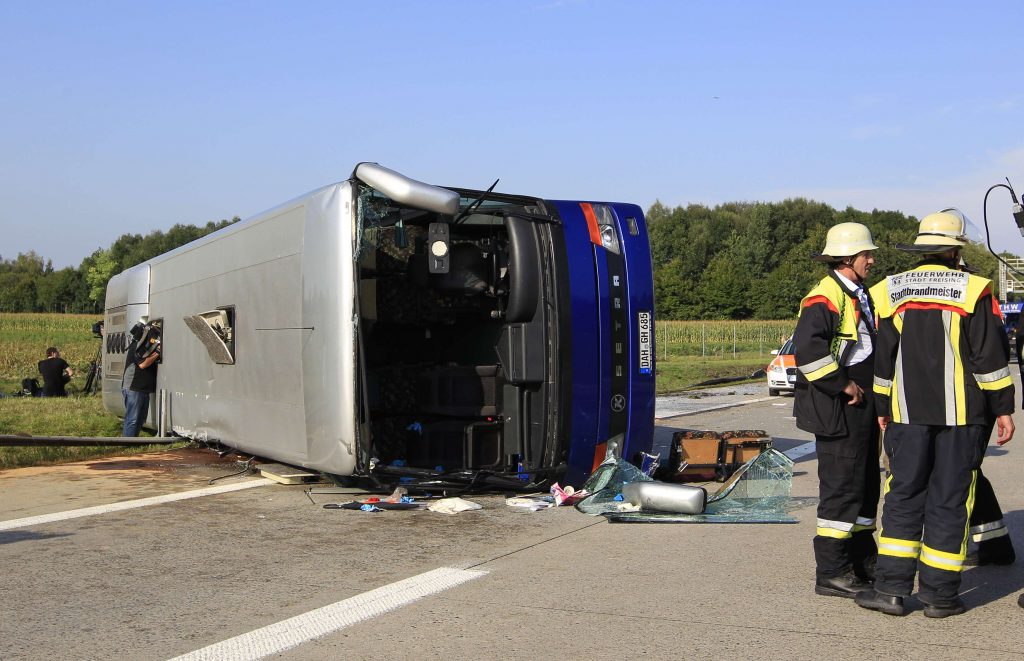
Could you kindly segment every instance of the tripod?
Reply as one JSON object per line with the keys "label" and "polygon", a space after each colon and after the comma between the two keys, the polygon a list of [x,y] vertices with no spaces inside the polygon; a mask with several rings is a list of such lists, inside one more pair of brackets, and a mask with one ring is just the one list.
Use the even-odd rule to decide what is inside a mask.
{"label": "tripod", "polygon": [[94,359],[90,364],[84,388],[83,389],[83,394],[88,395],[98,392],[101,388],[102,378],[102,354],[103,342],[101,341]]}

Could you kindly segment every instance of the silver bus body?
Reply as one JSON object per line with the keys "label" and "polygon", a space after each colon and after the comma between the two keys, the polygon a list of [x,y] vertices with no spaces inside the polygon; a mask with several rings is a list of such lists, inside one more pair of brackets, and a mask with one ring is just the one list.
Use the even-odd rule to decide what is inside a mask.
{"label": "silver bus body", "polygon": [[[598,302],[611,310],[611,299],[592,284],[606,261],[596,227],[562,231],[560,215],[586,208],[592,221],[591,203],[548,202],[534,198],[443,188],[416,181],[375,164],[362,162],[349,180],[326,186],[133,267],[111,278],[106,292],[102,398],[108,411],[124,416],[122,384],[129,330],[137,321],[161,325],[162,355],[147,427],[164,426],[174,434],[338,476],[410,471],[415,477],[478,470],[506,477],[559,477],[573,464],[581,474],[614,431],[633,450],[649,449],[653,409],[653,369],[648,361],[634,380],[610,378],[611,364],[596,371],[611,342],[593,323]],[[620,251],[638,265],[637,297],[615,298],[614,310],[629,327],[638,316],[650,321],[653,304],[646,231],[640,211],[631,205],[601,208],[605,234],[627,213],[630,231],[622,231]],[[642,392],[611,417],[573,409],[573,388],[594,398],[611,397],[615,388]],[[573,385],[573,364],[587,362],[588,384]],[[622,375],[624,361],[636,363],[636,347],[613,368]],[[570,282],[582,282],[587,292],[570,291]],[[629,429],[644,440],[629,443]],[[568,235],[583,237],[567,248]],[[639,350],[651,354],[650,339]]]}

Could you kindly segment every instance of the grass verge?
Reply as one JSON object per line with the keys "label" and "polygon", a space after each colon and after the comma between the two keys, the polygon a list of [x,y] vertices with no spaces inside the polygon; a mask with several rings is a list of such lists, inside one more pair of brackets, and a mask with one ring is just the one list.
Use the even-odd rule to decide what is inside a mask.
{"label": "grass verge", "polygon": [[[97,395],[59,398],[0,397],[0,434],[21,434],[33,436],[47,436],[116,437],[121,435],[122,425],[120,420],[103,409],[101,397]],[[153,445],[127,448],[110,446],[72,447],[0,447],[0,469],[70,462],[99,457],[159,450],[166,450],[168,446]]]}
{"label": "grass verge", "polygon": [[[771,359],[771,355],[761,355],[755,352],[747,354],[738,354],[735,358],[731,356],[670,356],[666,359],[659,359],[657,363],[656,388],[657,394],[673,393],[691,388],[698,383],[716,378],[746,376],[759,369],[765,368]],[[764,377],[760,377],[759,381],[764,382]]]}

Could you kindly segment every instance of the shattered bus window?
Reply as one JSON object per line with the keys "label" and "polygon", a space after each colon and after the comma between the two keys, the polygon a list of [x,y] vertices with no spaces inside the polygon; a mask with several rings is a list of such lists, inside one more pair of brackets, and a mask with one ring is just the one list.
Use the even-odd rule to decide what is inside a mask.
{"label": "shattered bus window", "polygon": [[598,512],[606,515],[614,522],[687,523],[796,523],[797,519],[790,514],[793,461],[777,450],[769,449],[742,466],[714,495],[710,495],[705,512],[701,514],[663,514],[608,508]]}

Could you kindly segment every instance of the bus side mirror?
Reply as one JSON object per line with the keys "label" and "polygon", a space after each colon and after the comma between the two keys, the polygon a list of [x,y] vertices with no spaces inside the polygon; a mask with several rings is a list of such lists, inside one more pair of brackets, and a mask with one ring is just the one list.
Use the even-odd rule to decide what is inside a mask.
{"label": "bus side mirror", "polygon": [[534,318],[539,299],[539,292],[541,280],[541,257],[535,227],[532,220],[509,215],[504,218],[508,232],[509,244],[508,270],[509,276],[509,294],[505,317],[508,323],[518,323],[530,321]]}

